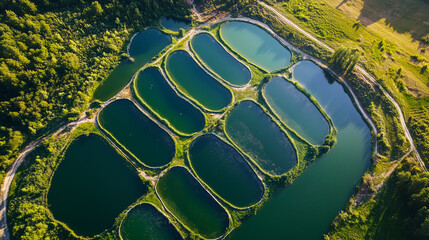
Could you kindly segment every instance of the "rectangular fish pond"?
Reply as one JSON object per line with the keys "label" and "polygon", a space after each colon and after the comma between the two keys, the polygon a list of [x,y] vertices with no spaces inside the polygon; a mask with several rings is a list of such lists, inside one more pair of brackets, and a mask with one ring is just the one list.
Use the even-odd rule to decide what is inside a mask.
{"label": "rectangular fish pond", "polygon": [[231,21],[221,27],[220,31],[222,39],[235,51],[249,61],[269,72],[270,72],[284,68],[289,65],[291,57],[291,52],[275,38],[262,28],[254,24],[240,21]]}
{"label": "rectangular fish pond", "polygon": [[329,133],[330,127],[327,121],[319,110],[307,96],[296,88],[294,85],[282,77],[274,77],[266,84],[262,92],[268,104],[272,109],[286,125],[290,127],[312,144],[322,144],[325,138]]}
{"label": "rectangular fish pond", "polygon": [[225,210],[201,185],[184,167],[173,167],[168,170],[165,175],[161,177],[156,185],[156,191],[168,211],[174,214],[175,217],[192,231],[206,238],[213,239],[222,236],[225,232],[229,225],[229,216]]}
{"label": "rectangular fish pond", "polygon": [[174,83],[177,85],[180,91],[189,96],[208,110],[217,111],[221,110],[230,104],[232,100],[232,95],[229,90],[199,66],[189,54],[189,53],[183,50],[177,50],[177,51],[170,53],[166,61],[166,69]]}
{"label": "rectangular fish pond", "polygon": [[165,240],[172,240],[183,239],[174,227],[164,215],[153,205],[149,203],[144,203],[133,207],[128,213],[121,225],[120,230],[120,234],[123,240],[146,240],[150,239]]}
{"label": "rectangular fish pond", "polygon": [[286,133],[282,131],[280,127],[263,111],[261,107],[254,102],[246,100],[238,103],[228,116],[226,121],[225,130],[227,134],[232,141],[237,144],[240,149],[249,155],[262,170],[270,174],[279,175],[283,174],[296,165],[297,161],[296,152]]}
{"label": "rectangular fish pond", "polygon": [[210,33],[203,32],[198,34],[194,36],[190,42],[193,50],[194,50],[199,58],[212,70],[216,73],[223,79],[227,82],[234,86],[241,86],[245,85],[250,82],[251,77],[251,73],[248,67],[243,64],[225,50],[225,48],[219,43],[216,40]]}
{"label": "rectangular fish pond", "polygon": [[162,118],[166,120],[173,129],[185,134],[191,134],[202,130],[205,125],[205,118],[202,112],[196,108],[187,100],[178,95],[171,87],[160,71],[160,69],[155,67],[149,67],[140,72],[134,82],[135,91],[138,98]]}
{"label": "rectangular fish pond", "polygon": [[163,129],[154,122],[138,109],[132,101],[125,99],[119,99],[110,103],[101,110],[98,116],[98,122],[102,129],[104,131],[116,142],[125,148],[129,153],[146,166],[153,167],[161,167],[169,163],[172,159],[175,153],[175,143],[171,136]]}
{"label": "rectangular fish pond", "polygon": [[171,37],[157,29],[151,28],[143,31],[134,36],[129,46],[129,54],[135,61],[124,60],[119,64],[102,84],[95,90],[93,98],[98,100],[105,101],[117,94],[120,90],[130,82],[132,77],[138,69],[147,63],[162,50],[172,42]]}
{"label": "rectangular fish pond", "polygon": [[260,201],[264,193],[264,186],[256,174],[241,154],[231,146],[215,135],[211,134],[206,134],[198,137],[193,141],[189,147],[189,157],[190,163],[197,176],[211,188],[216,193],[225,200],[234,206],[239,207],[247,207]]}
{"label": "rectangular fish pond", "polygon": [[180,19],[172,16],[169,16],[161,18],[160,22],[161,26],[169,30],[177,32],[181,29],[187,30],[185,29],[187,29],[192,25],[190,21],[184,19]]}
{"label": "rectangular fish pond", "polygon": [[139,177],[137,171],[101,136],[94,134],[88,136],[82,135],[75,139],[68,147],[63,158],[54,174],[47,197],[49,208],[55,218],[56,219],[63,222],[77,234],[81,236],[90,237],[100,233],[107,229],[111,228],[117,216],[140,197],[147,193],[148,190]]}

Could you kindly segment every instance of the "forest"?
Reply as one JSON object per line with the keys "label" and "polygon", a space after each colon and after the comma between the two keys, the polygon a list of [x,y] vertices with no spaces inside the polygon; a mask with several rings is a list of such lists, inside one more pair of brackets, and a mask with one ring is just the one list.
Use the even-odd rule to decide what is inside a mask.
{"label": "forest", "polygon": [[102,0],[98,1],[70,0],[51,1],[47,0],[0,0],[0,7],[0,181],[3,181],[5,172],[25,145],[66,123],[77,119],[87,106],[94,90],[109,74],[120,61],[120,53],[125,51],[127,42],[131,35],[146,26],[158,24],[160,17],[167,15],[185,16],[189,14],[188,6],[185,1],[161,0],[156,1],[146,0],[136,1]]}

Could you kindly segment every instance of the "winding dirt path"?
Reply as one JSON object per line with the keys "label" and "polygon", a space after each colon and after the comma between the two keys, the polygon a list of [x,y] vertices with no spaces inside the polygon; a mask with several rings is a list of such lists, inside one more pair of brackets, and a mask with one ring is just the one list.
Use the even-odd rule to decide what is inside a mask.
{"label": "winding dirt path", "polygon": [[[384,88],[381,84],[377,82],[375,78],[370,74],[360,65],[356,65],[355,70],[362,74],[365,78],[364,80],[372,84],[379,86],[383,93],[392,102],[396,109],[399,114],[401,125],[404,130],[406,137],[409,141],[411,150],[415,152],[416,158],[418,162],[421,166],[426,172],[428,171],[420,155],[415,146],[414,142],[410,133],[406,125],[404,116],[402,111],[399,105],[396,101]],[[292,27],[318,44],[331,52],[335,51],[326,44],[319,40],[287,18],[282,14],[274,8],[265,3],[258,0],[259,4],[273,13],[278,20],[282,23],[288,25]],[[362,108],[359,102],[356,97],[347,83],[343,80],[344,83],[351,92],[359,108],[373,129],[374,133],[377,133],[375,126]],[[407,156],[408,152],[404,155]],[[375,151],[377,151],[377,147]]]}

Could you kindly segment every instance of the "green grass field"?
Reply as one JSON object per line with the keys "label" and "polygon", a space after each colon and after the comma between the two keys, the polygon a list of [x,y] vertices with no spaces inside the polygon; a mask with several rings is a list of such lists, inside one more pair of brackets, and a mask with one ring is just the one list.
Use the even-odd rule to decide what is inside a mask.
{"label": "green grass field", "polygon": [[357,47],[364,52],[361,62],[397,100],[403,111],[412,135],[416,140],[417,146],[423,158],[427,163],[429,156],[429,129],[428,125],[429,93],[429,70],[423,67],[429,63],[429,44],[424,43],[422,39],[429,31],[429,19],[427,18],[429,10],[429,2],[421,0],[397,0],[393,1],[367,0],[290,0],[275,3],[274,6],[293,21],[312,34],[334,48],[341,46]]}

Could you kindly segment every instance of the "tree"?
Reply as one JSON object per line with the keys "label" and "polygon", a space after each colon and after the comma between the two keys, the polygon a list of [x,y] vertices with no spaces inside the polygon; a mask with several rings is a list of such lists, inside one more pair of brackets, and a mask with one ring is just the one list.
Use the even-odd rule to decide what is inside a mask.
{"label": "tree", "polygon": [[329,62],[330,66],[335,70],[340,72],[346,75],[352,72],[359,59],[361,55],[361,51],[357,49],[353,49],[348,47],[342,46],[338,48],[337,48],[331,58]]}
{"label": "tree", "polygon": [[103,10],[101,6],[98,1],[94,1],[93,3],[92,1],[91,8],[92,6],[92,11],[96,16],[100,16],[103,12]]}
{"label": "tree", "polygon": [[80,63],[79,58],[76,54],[69,52],[68,52],[64,54],[60,60],[60,67],[61,69],[66,71],[71,72],[78,70],[80,67]]}

